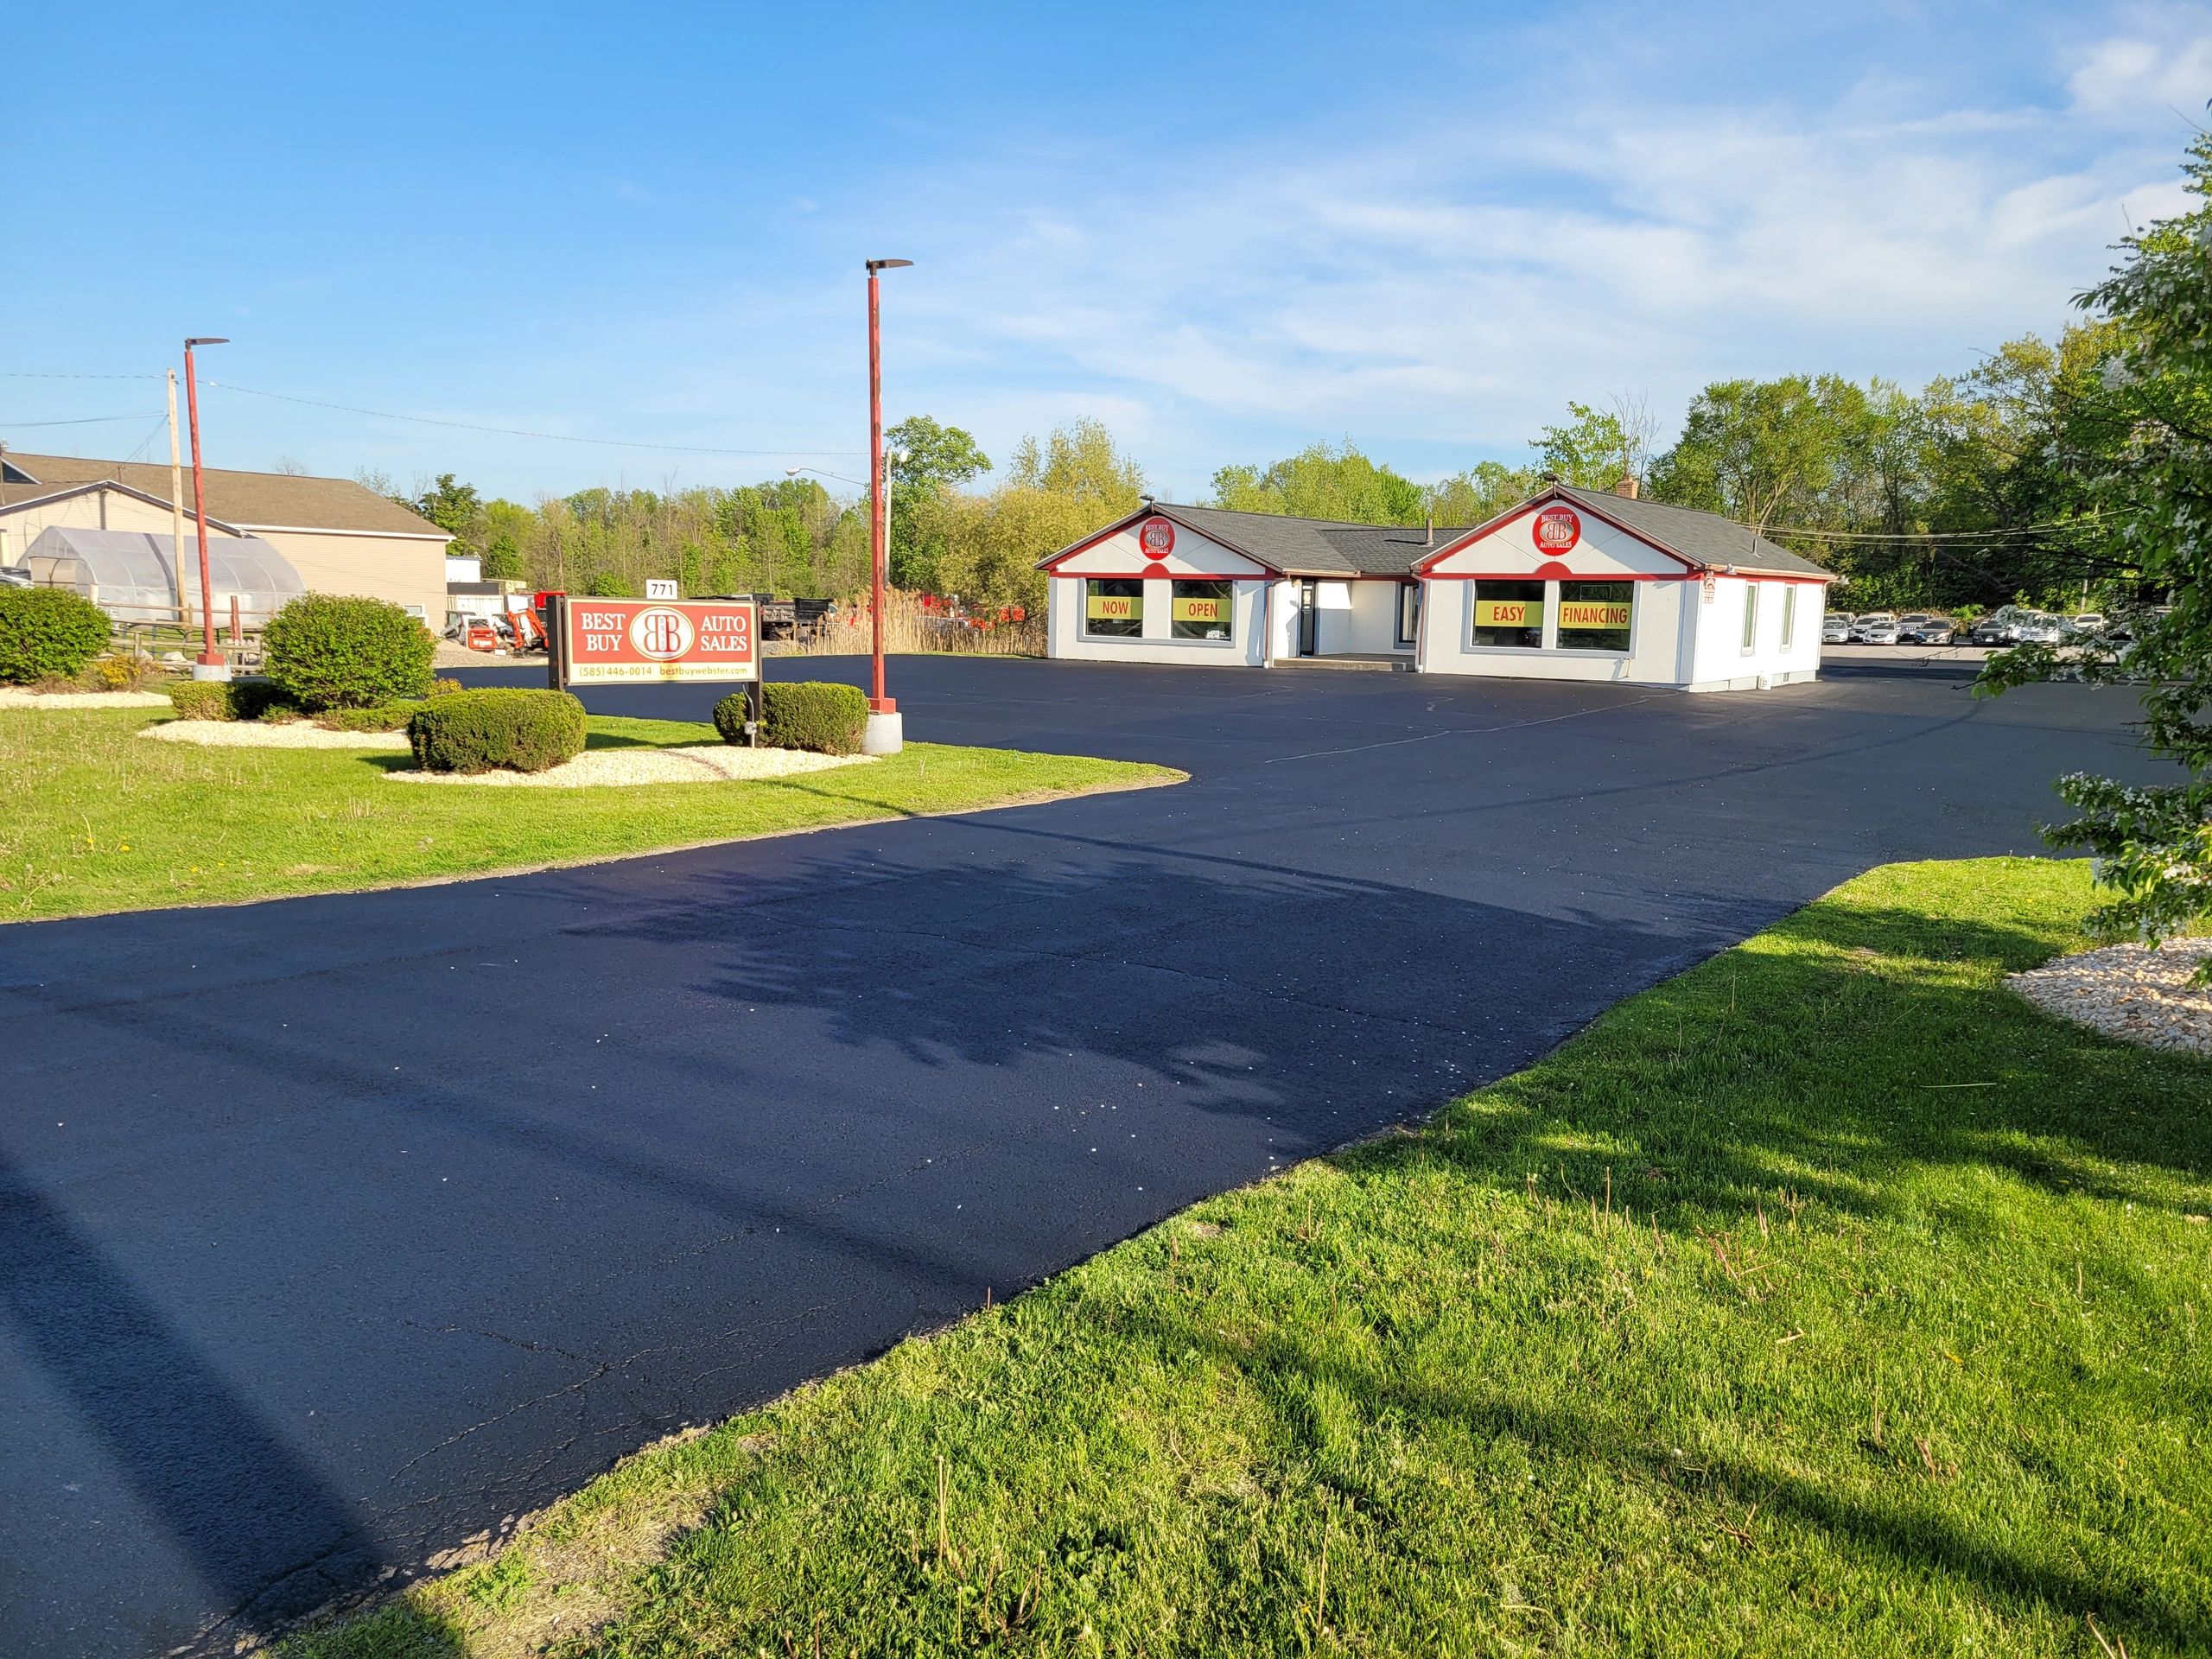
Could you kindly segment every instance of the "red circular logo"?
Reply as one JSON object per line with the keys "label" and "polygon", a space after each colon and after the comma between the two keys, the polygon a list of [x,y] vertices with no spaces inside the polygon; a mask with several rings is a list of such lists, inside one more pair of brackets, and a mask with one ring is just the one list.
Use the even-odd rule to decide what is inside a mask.
{"label": "red circular logo", "polygon": [[1162,558],[1173,551],[1174,542],[1174,527],[1172,522],[1161,517],[1154,517],[1145,521],[1140,531],[1140,544],[1147,556],[1153,558]]}
{"label": "red circular logo", "polygon": [[684,612],[657,606],[637,612],[629,628],[632,645],[642,656],[657,660],[668,660],[681,657],[690,649],[694,636],[690,620]]}
{"label": "red circular logo", "polygon": [[1579,515],[1571,508],[1558,504],[1542,509],[1535,517],[1533,524],[1533,537],[1535,546],[1541,553],[1556,556],[1568,552],[1578,544],[1582,531]]}

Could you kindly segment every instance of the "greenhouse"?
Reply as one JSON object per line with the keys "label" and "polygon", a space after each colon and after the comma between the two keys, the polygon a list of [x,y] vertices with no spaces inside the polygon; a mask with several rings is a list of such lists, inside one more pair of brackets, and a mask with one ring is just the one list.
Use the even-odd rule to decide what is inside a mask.
{"label": "greenhouse", "polygon": [[[199,586],[195,543],[188,543],[182,612],[169,537],[152,533],[58,526],[48,527],[30,545],[23,563],[35,583],[77,591],[99,606],[118,625],[174,621],[197,613]],[[275,548],[257,537],[210,537],[207,553],[213,614],[226,624],[234,601],[242,626],[257,629],[305,587],[292,564]]]}

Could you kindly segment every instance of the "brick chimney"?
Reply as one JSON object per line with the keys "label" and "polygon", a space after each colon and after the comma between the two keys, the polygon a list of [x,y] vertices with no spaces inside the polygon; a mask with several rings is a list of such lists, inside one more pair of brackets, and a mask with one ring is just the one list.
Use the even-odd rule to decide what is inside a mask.
{"label": "brick chimney", "polygon": [[1638,499],[1640,487],[1637,479],[1632,474],[1624,474],[1616,485],[1614,493],[1619,497],[1630,499]]}

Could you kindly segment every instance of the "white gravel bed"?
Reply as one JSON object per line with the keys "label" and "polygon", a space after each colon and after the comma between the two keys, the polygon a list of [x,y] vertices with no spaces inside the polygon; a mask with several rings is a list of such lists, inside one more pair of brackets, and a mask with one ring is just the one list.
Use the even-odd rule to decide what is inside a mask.
{"label": "white gravel bed", "polygon": [[24,688],[0,687],[0,709],[41,709],[163,708],[170,707],[170,700],[165,694],[143,691],[113,691],[41,693]]}
{"label": "white gravel bed", "polygon": [[410,747],[404,733],[348,732],[325,729],[307,721],[270,722],[175,720],[150,726],[137,734],[144,738],[214,747],[254,747],[405,751]]}
{"label": "white gravel bed", "polygon": [[385,773],[391,781],[443,785],[516,787],[588,787],[702,783],[770,779],[872,762],[874,757],[827,755],[804,751],[708,744],[657,748],[639,747],[591,750],[544,772],[524,773],[503,770],[469,774],[404,770]]}
{"label": "white gravel bed", "polygon": [[2199,963],[2212,953],[2212,938],[2171,940],[2157,950],[2139,944],[2117,944],[2059,958],[2042,968],[2009,976],[2007,983],[2043,1009],[2116,1038],[2155,1048],[2212,1055],[2212,988],[2190,982]]}

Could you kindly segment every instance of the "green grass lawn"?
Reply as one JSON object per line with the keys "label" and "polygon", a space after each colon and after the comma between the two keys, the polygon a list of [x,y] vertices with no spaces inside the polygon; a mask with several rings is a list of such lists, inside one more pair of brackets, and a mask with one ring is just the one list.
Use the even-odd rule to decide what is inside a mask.
{"label": "green grass lawn", "polygon": [[2212,1064],[2125,1047],[2041,1015],[2003,988],[2002,976],[2073,946],[2089,892],[2081,863],[1994,861],[1878,869],[1707,964],[1620,1006],[1541,1064],[1462,1099],[1433,1121],[1204,1204],[1015,1300],[692,1440],[650,1450],[543,1516],[501,1554],[286,1649],[297,1659],[423,1659],[532,1652],[683,1659],[694,1655],[1781,1654],[2145,1655],[2212,1649],[2212,1374],[2201,1331],[2212,1306]]}
{"label": "green grass lawn", "polygon": [[[139,740],[158,710],[0,710],[0,921],[363,888],[510,869],[588,861],[686,845],[894,817],[963,810],[1071,793],[1176,781],[1182,774],[1160,767],[1092,759],[918,744],[871,765],[749,782],[561,790],[410,786],[385,782],[383,772],[412,764],[403,752],[211,747]],[[715,741],[710,725],[594,717],[589,746],[670,745]]]}

